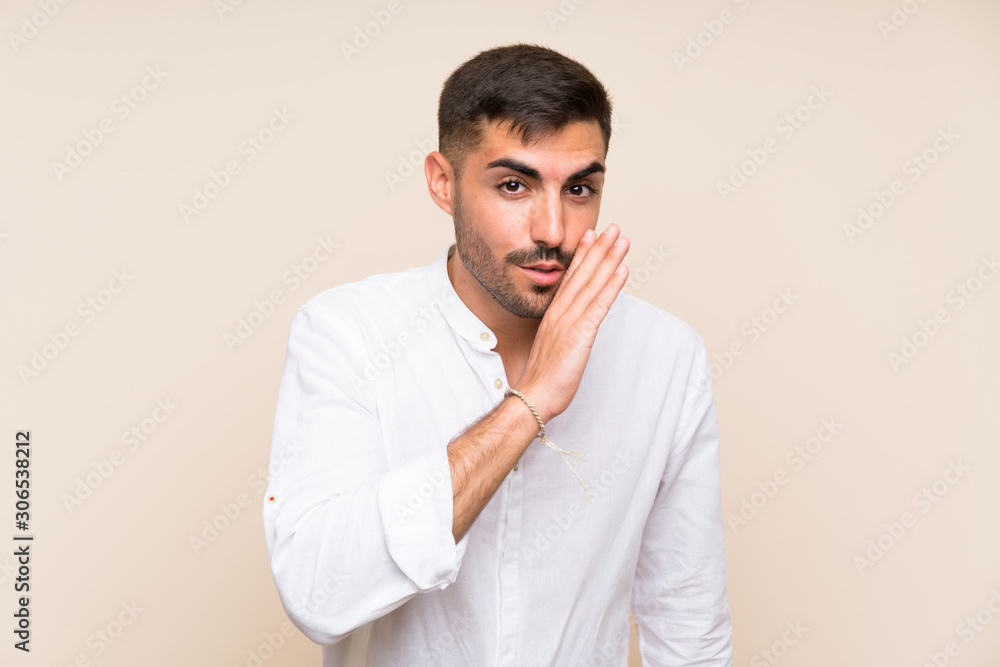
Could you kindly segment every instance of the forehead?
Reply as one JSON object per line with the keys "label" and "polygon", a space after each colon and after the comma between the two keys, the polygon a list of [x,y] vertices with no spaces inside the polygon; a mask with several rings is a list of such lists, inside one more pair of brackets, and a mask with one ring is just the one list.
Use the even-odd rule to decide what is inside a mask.
{"label": "forehead", "polygon": [[485,125],[480,146],[470,157],[482,166],[500,157],[510,157],[521,160],[540,169],[548,165],[550,169],[562,163],[571,172],[578,162],[604,161],[604,142],[598,121],[592,120],[572,122],[548,134],[535,137],[531,143],[523,144],[517,132],[510,132],[508,121],[494,121]]}

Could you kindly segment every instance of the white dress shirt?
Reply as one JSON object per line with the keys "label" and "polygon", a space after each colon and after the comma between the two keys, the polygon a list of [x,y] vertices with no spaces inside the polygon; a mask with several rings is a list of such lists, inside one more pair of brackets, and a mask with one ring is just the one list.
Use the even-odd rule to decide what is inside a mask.
{"label": "white dress shirt", "polygon": [[[545,424],[548,438],[561,448],[586,453],[588,461],[566,458],[535,438],[458,544],[453,537],[453,495],[446,445],[503,400],[508,381],[494,334],[459,298],[446,273],[452,245],[431,264],[332,287],[312,297],[293,317],[278,397],[263,520],[273,576],[283,607],[293,623],[322,649],[324,667],[405,667],[411,665],[478,667],[626,667],[629,648],[629,608],[636,618],[643,666],[732,666],[731,627],[720,494],[719,435],[707,354],[701,337],[682,320],[631,295],[620,292],[599,329],[579,389],[568,409]],[[584,480],[590,501],[566,460]]]}

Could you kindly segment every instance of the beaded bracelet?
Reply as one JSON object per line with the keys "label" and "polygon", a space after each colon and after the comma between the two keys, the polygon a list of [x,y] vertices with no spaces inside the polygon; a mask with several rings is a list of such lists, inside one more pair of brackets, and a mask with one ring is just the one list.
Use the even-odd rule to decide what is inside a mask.
{"label": "beaded bracelet", "polygon": [[536,419],[540,427],[540,431],[537,435],[538,439],[561,454],[563,459],[580,482],[587,496],[588,501],[592,503],[590,496],[583,481],[566,458],[567,454],[586,462],[586,454],[560,448],[556,444],[546,437],[546,431],[545,426],[536,409],[521,392],[515,389],[508,387],[505,392],[505,397],[515,395],[522,399],[529,408]]}

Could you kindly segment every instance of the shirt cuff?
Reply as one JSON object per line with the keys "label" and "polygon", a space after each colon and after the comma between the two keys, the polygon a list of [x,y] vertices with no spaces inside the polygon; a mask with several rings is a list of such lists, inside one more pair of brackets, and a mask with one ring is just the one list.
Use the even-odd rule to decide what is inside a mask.
{"label": "shirt cuff", "polygon": [[421,591],[442,589],[455,581],[467,543],[468,533],[456,544],[453,534],[454,501],[451,475],[446,446],[389,470],[382,475],[378,491],[378,502],[388,551],[399,568]]}

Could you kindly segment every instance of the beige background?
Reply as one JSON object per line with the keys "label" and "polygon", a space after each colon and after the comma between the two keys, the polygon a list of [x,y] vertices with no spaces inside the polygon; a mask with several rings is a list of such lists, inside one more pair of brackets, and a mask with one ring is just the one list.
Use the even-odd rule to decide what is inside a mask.
{"label": "beige background", "polygon": [[[717,365],[715,388],[722,435],[723,510],[752,517],[726,529],[735,665],[924,665],[929,653],[960,667],[1000,665],[1000,621],[987,605],[1000,609],[998,439],[1000,284],[983,262],[998,254],[1000,4],[985,0],[898,3],[892,32],[893,0],[806,3],[789,0],[642,2],[410,2],[349,62],[340,47],[389,3],[243,2],[222,13],[211,2],[10,1],[1,4],[0,267],[2,272],[3,436],[9,444],[1,484],[0,616],[13,614],[13,438],[19,428],[32,432],[32,654],[12,650],[9,632],[0,653],[4,665],[250,665],[269,635],[280,647],[260,663],[269,667],[320,664],[320,649],[297,631],[282,637],[283,614],[268,567],[260,515],[277,390],[290,320],[301,303],[328,286],[431,262],[453,239],[452,220],[431,203],[422,174],[399,166],[413,150],[417,164],[436,141],[436,98],[448,73],[479,50],[520,40],[548,45],[588,65],[614,96],[615,126],[599,230],[614,220],[631,238],[632,293],[686,320],[701,334]],[[186,221],[180,210],[232,159],[240,170],[202,212]],[[778,149],[725,199],[716,185],[771,138]],[[225,339],[276,288],[284,299],[232,350]],[[268,125],[276,108],[294,116],[252,160],[238,147]],[[881,217],[850,238],[845,229],[898,178],[898,192]],[[68,174],[52,166],[102,125],[113,127]],[[787,456],[819,433],[828,441],[801,466]],[[319,236],[340,245],[328,260],[309,264]],[[295,289],[282,275],[302,263],[315,271]],[[921,345],[910,360],[892,367],[905,337]],[[692,39],[706,45],[680,68],[675,58]],[[860,566],[870,541],[888,548],[877,562]],[[213,522],[226,527],[196,550],[191,543]],[[36,352],[51,356],[37,374],[21,378]],[[767,312],[781,289],[793,297],[784,313]],[[778,123],[797,110],[803,120],[791,136]],[[124,117],[121,95],[144,98]],[[922,171],[911,159],[925,152],[935,162]],[[77,308],[89,298],[104,301],[100,312]],[[812,86],[830,95],[806,108]],[[169,417],[156,410],[158,400],[176,405]],[[795,622],[807,629],[799,639],[785,630]],[[121,440],[135,426],[145,440]],[[742,354],[723,358],[734,342]],[[403,178],[390,189],[387,172]]]}

